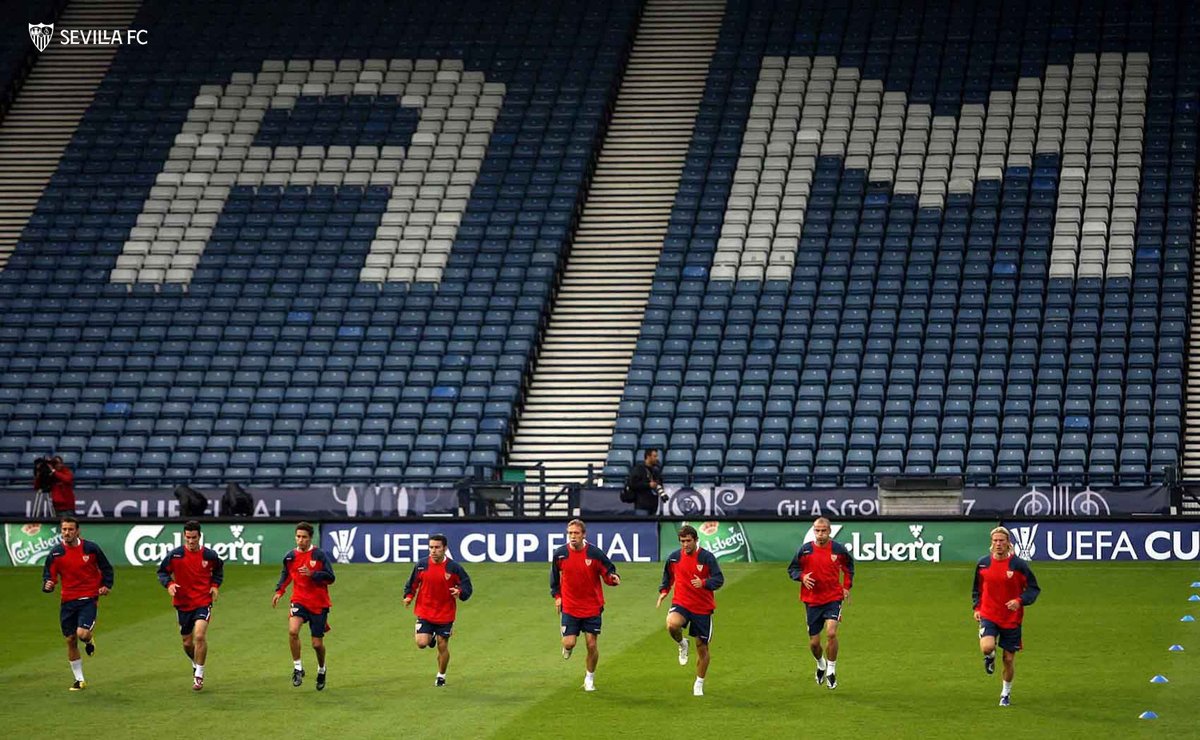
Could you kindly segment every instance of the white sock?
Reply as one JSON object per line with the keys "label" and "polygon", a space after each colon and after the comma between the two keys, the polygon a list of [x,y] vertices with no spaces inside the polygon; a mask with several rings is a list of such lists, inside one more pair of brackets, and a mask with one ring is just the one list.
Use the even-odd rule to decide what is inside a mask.
{"label": "white sock", "polygon": [[701,677],[697,677],[695,680],[695,684],[699,686],[703,686],[705,679]]}
{"label": "white sock", "polygon": [[323,676],[326,672],[326,665],[322,665],[318,667],[318,674]]}
{"label": "white sock", "polygon": [[189,659],[194,672],[197,669],[198,665],[194,660]]}
{"label": "white sock", "polygon": [[1003,681],[1002,692],[1002,696],[1007,696],[1011,694],[1012,681]]}
{"label": "white sock", "polygon": [[686,640],[685,638],[681,638],[677,640],[676,639],[677,644],[681,646],[685,645],[686,644]]}
{"label": "white sock", "polygon": [[827,670],[827,662],[824,656],[816,658],[817,669],[823,671]]}
{"label": "white sock", "polygon": [[75,679],[78,681],[84,681],[84,676],[82,663],[82,659],[78,660],[69,661],[70,666]]}
{"label": "white sock", "polygon": [[438,679],[445,679],[446,675],[444,672],[440,672],[436,675]]}
{"label": "white sock", "polygon": [[194,666],[194,675],[199,678],[204,678],[204,665],[199,664]]}
{"label": "white sock", "polygon": [[295,660],[294,663],[294,669],[297,670],[303,670],[302,665],[302,661],[300,660]]}
{"label": "white sock", "polygon": [[995,657],[995,652],[994,650],[990,652],[985,654],[986,659],[987,658],[994,659]]}
{"label": "white sock", "polygon": [[585,674],[585,682],[589,682],[589,683],[594,681],[594,672],[588,671]]}
{"label": "white sock", "polygon": [[827,670],[828,674],[832,675],[836,673],[836,661],[828,660],[827,663]]}

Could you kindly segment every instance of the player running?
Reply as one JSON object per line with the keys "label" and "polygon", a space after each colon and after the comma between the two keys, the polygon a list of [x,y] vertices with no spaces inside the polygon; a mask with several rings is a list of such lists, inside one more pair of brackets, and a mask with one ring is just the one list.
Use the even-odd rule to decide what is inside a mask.
{"label": "player running", "polygon": [[439,533],[429,536],[430,557],[416,563],[404,588],[404,604],[407,609],[415,598],[416,631],[415,640],[418,648],[437,648],[438,669],[434,686],[441,687],[446,685],[446,674],[450,658],[448,643],[452,635],[458,600],[467,601],[473,593],[471,580],[463,567],[447,557],[447,538]]}
{"label": "player running", "polygon": [[289,643],[294,665],[291,684],[296,688],[302,685],[305,672],[302,665],[299,633],[302,624],[309,623],[311,643],[318,660],[317,691],[324,690],[326,683],[326,653],[323,637],[331,628],[328,624],[328,615],[331,604],[327,587],[335,581],[330,558],[311,543],[314,530],[311,524],[304,522],[297,525],[295,532],[296,547],[284,557],[280,578],[272,602],[274,608],[287,590],[288,583],[292,584],[292,596],[290,604]]}
{"label": "player running", "polygon": [[191,662],[193,671],[193,691],[203,690],[207,649],[207,631],[211,617],[212,608],[223,580],[223,562],[214,550],[201,546],[201,526],[195,519],[184,523],[183,532],[184,545],[173,549],[160,564],[157,574],[160,582],[168,591],[176,608],[183,648]]}
{"label": "player running", "polygon": [[61,542],[51,549],[43,568],[43,592],[52,593],[56,582],[61,579],[60,627],[65,640],[70,667],[74,677],[70,690],[78,691],[87,688],[78,643],[83,641],[87,655],[92,656],[96,650],[94,634],[99,598],[108,594],[114,583],[114,570],[101,548],[95,543],[83,540],[79,535],[80,529],[78,521],[70,516],[62,518],[60,525]]}
{"label": "player running", "polygon": [[595,691],[594,676],[599,656],[597,643],[601,628],[604,604],[603,585],[618,586],[620,582],[615,566],[601,550],[585,540],[586,526],[581,519],[573,519],[567,525],[567,544],[556,549],[552,557],[550,577],[550,591],[560,615],[563,659],[569,659],[581,632],[585,635],[587,651],[584,691]]}
{"label": "player running", "polygon": [[[843,545],[831,539],[831,525],[827,518],[822,517],[815,520],[812,529],[815,539],[802,545],[788,567],[790,579],[801,583],[799,598],[805,605],[811,652],[817,662],[815,677],[818,685],[825,683],[831,691],[838,686],[836,667],[839,648],[837,631],[842,615],[843,602],[849,599],[854,573],[854,558]],[[822,650],[821,639],[822,629],[826,635],[826,647]]]}
{"label": "player running", "polygon": [[666,621],[666,629],[678,646],[679,665],[686,665],[689,657],[689,645],[682,628],[688,627],[688,635],[695,639],[697,649],[696,676],[693,687],[693,696],[703,696],[706,674],[711,659],[709,646],[713,632],[712,615],[715,610],[715,591],[723,585],[724,578],[716,557],[709,551],[699,547],[697,529],[686,524],[677,532],[681,548],[671,553],[666,560],[656,608],[660,607],[673,587],[674,593]]}
{"label": "player running", "polygon": [[1022,623],[1025,606],[1033,604],[1040,594],[1040,588],[1034,575],[1027,562],[1014,555],[1010,534],[1005,527],[997,527],[991,531],[990,553],[980,559],[975,570],[972,593],[973,615],[979,626],[980,647],[986,673],[993,674],[995,667],[995,649],[998,642],[1003,652],[1002,690],[999,705],[1005,707],[1010,706],[1016,652],[1022,649]]}

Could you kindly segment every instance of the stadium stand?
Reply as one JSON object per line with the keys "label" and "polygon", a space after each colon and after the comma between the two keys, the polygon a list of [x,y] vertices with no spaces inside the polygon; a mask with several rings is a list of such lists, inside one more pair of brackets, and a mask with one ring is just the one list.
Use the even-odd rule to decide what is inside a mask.
{"label": "stadium stand", "polygon": [[152,45],[119,52],[0,278],[0,450],[9,482],[26,480],[28,460],[51,449],[68,455],[80,485],[153,485],[234,480],[285,485],[333,481],[454,482],[471,466],[499,466],[637,14],[635,2],[594,2],[339,3],[144,3],[133,25],[150,29]]}
{"label": "stadium stand", "polygon": [[[505,461],[643,5],[637,0],[528,0],[176,3],[148,0],[132,24],[150,30],[151,45],[119,50],[0,275],[0,483],[25,484],[33,457],[53,451],[66,455],[81,486],[245,483],[274,486],[367,481],[450,485],[475,467],[494,470]],[[718,481],[768,487],[867,485],[888,474],[963,474],[970,483],[1132,485],[1161,482],[1180,461],[1196,197],[1200,18],[1185,0],[819,2],[728,0],[613,431],[602,478],[619,482],[646,447],[663,448],[667,483]]]}
{"label": "stadium stand", "polygon": [[787,3],[730,1],[604,471],[605,480],[620,480],[645,447],[664,448],[666,482],[731,482],[765,486],[856,485],[886,474],[962,474],[973,484],[1146,484],[1179,462],[1194,209],[1200,56],[1195,47],[1199,21],[1187,3]]}

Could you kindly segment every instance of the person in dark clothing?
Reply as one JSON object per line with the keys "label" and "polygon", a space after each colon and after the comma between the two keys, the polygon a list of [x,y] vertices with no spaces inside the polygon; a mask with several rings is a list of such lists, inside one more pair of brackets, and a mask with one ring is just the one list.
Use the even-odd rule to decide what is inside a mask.
{"label": "person in dark clothing", "polygon": [[662,474],[659,462],[659,453],[657,449],[649,449],[645,453],[643,462],[635,465],[629,475],[627,486],[632,494],[635,513],[645,512],[652,514],[656,512],[660,498],[665,501],[666,495],[661,482]]}

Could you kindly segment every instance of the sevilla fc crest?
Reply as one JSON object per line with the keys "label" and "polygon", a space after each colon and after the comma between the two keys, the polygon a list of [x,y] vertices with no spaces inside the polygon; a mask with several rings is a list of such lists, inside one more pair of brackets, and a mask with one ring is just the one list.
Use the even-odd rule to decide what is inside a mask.
{"label": "sevilla fc crest", "polygon": [[698,572],[703,572],[704,568],[704,565],[702,564],[697,563],[696,568]]}
{"label": "sevilla fc crest", "polygon": [[592,560],[590,559],[585,559],[585,565],[589,567],[592,563]]}
{"label": "sevilla fc crest", "polygon": [[448,573],[444,573],[444,579],[446,580],[450,580],[451,576],[452,575]]}
{"label": "sevilla fc crest", "polygon": [[52,39],[54,30],[54,24],[27,24],[30,37],[36,48],[41,52],[45,50]]}
{"label": "sevilla fc crest", "polygon": [[836,563],[838,556],[835,554],[830,554],[831,562]]}
{"label": "sevilla fc crest", "polygon": [[1013,577],[1015,571],[1009,570],[1007,571],[1006,572],[1006,577],[1010,579]]}
{"label": "sevilla fc crest", "polygon": [[89,561],[90,557],[91,556],[85,555],[82,556],[82,561],[86,563],[87,562]]}

